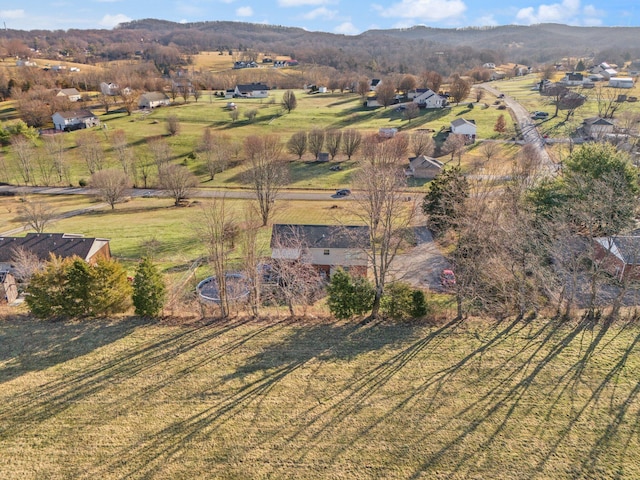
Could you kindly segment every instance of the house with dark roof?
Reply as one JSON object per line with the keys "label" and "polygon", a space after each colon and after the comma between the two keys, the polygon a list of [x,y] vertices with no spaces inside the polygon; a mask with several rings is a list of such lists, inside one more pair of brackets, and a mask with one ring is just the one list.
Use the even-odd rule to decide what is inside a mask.
{"label": "house with dark roof", "polygon": [[607,135],[613,133],[615,128],[615,124],[612,120],[599,117],[590,117],[583,121],[582,127],[586,136],[596,139],[602,139]]}
{"label": "house with dark roof", "polygon": [[448,102],[446,97],[442,96],[427,88],[428,89],[419,89],[413,90],[408,93],[408,98],[410,99],[420,107],[429,109],[434,108],[444,108]]}
{"label": "house with dark roof", "polygon": [[139,108],[153,109],[162,106],[170,106],[170,99],[165,93],[161,92],[148,92],[141,95],[139,99],[138,104]]}
{"label": "house with dark roof", "polygon": [[83,235],[60,233],[29,233],[23,237],[0,237],[0,271],[12,271],[17,249],[22,249],[36,256],[39,260],[46,261],[53,255],[63,258],[76,256],[89,263],[95,263],[98,258],[111,259],[109,239],[83,237]]}
{"label": "house with dark roof", "polygon": [[274,224],[271,239],[272,259],[300,261],[311,265],[328,277],[339,267],[358,275],[367,275],[368,257],[367,251],[370,247],[369,227],[363,226],[317,225],[284,224]]}
{"label": "house with dark roof", "polygon": [[628,235],[630,236],[601,237],[595,239],[596,251],[596,257],[606,271],[619,279],[632,279],[636,280],[640,279],[640,236],[636,235]]}
{"label": "house with dark roof", "polygon": [[99,119],[89,110],[83,109],[80,110],[57,112],[52,115],[52,120],[56,130],[65,131],[69,131],[93,127],[100,124]]}
{"label": "house with dark roof", "polygon": [[443,168],[444,164],[435,158],[423,155],[409,159],[409,165],[405,172],[406,175],[416,178],[427,179],[433,179],[438,175]]}
{"label": "house with dark roof", "polygon": [[234,93],[234,97],[257,98],[264,98],[268,97],[270,88],[266,85],[261,83],[253,83],[249,84],[236,85]]}
{"label": "house with dark roof", "polygon": [[62,89],[55,95],[58,97],[66,97],[69,101],[74,102],[78,101],[81,99],[81,95],[79,91],[75,88],[64,88],[66,89]]}

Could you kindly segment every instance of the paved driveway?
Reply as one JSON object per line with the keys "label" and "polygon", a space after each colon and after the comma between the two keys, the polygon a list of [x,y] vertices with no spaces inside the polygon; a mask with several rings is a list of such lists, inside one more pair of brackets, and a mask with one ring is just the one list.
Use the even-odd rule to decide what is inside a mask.
{"label": "paved driveway", "polygon": [[450,267],[449,263],[437,247],[433,239],[431,232],[425,227],[415,227],[416,241],[417,245],[404,253],[397,256],[392,265],[392,277],[398,280],[404,281],[416,287],[428,288],[434,290],[441,289],[440,274],[443,269]]}

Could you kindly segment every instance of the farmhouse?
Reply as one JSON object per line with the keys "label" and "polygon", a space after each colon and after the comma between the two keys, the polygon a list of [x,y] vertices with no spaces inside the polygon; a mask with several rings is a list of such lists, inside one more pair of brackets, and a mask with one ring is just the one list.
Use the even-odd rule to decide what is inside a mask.
{"label": "farmhouse", "polygon": [[632,236],[607,237],[595,238],[596,252],[596,258],[601,261],[603,266],[606,271],[620,279],[640,279],[640,236],[630,235]]}
{"label": "farmhouse", "polygon": [[370,247],[369,228],[364,226],[316,225],[284,224],[274,224],[271,239],[272,259],[298,261],[310,264],[323,274],[328,277],[339,267],[358,275],[367,275],[368,257],[366,250]]}
{"label": "farmhouse", "polygon": [[465,135],[468,141],[472,142],[475,141],[476,137],[477,128],[474,120],[468,120],[461,118],[451,121],[451,133]]}
{"label": "farmhouse", "polygon": [[434,108],[444,108],[447,104],[447,99],[440,95],[429,89],[417,89],[408,93],[408,98],[410,99],[420,107],[429,109]]}
{"label": "farmhouse", "polygon": [[252,83],[250,84],[236,85],[234,92],[234,97],[253,98],[268,98],[270,88],[266,85],[261,83]]}
{"label": "farmhouse", "polygon": [[58,97],[66,97],[69,101],[74,102],[78,101],[81,99],[81,95],[79,91],[75,88],[64,88],[66,89],[62,89],[55,95]]}
{"label": "farmhouse", "polygon": [[93,127],[100,124],[99,120],[91,111],[84,109],[80,110],[57,112],[51,117],[54,124],[54,129],[62,131],[68,131]]}
{"label": "farmhouse", "polygon": [[165,93],[161,92],[149,92],[141,95],[138,104],[139,108],[153,109],[158,107],[170,105],[170,99]]}
{"label": "farmhouse", "polygon": [[423,155],[409,159],[409,165],[405,173],[408,176],[424,179],[433,179],[439,174],[444,165],[443,163],[432,157]]}
{"label": "farmhouse", "polygon": [[613,77],[616,77],[618,73],[612,66],[605,62],[603,62],[598,65],[591,68],[590,73],[595,74],[601,75],[605,79],[607,80]]}
{"label": "farmhouse", "polygon": [[76,256],[90,263],[95,263],[98,258],[111,259],[109,240],[100,238],[87,238],[82,235],[59,233],[29,233],[24,237],[0,237],[0,271],[12,271],[16,252],[19,248],[34,255],[41,261],[46,261],[53,255],[63,258]]}

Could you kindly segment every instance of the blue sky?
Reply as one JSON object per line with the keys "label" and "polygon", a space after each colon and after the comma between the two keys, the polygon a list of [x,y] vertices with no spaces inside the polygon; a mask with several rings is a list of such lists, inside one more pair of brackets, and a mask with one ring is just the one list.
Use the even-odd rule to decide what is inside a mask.
{"label": "blue sky", "polygon": [[300,27],[309,30],[353,35],[371,29],[403,28],[418,25],[453,28],[457,27],[513,24],[560,23],[584,26],[640,26],[640,5],[637,0],[569,0],[547,1],[521,0],[214,0],[157,0],[153,2],[133,0],[29,0],[17,1],[3,0],[0,5],[0,27],[3,21],[8,28],[27,30],[35,29],[110,28],[121,22],[145,18],[155,18],[179,22],[226,20]]}

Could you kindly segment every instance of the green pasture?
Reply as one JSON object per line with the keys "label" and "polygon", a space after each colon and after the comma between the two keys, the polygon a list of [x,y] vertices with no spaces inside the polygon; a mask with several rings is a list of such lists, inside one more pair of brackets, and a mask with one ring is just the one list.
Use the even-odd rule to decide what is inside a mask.
{"label": "green pasture", "polygon": [[[315,128],[357,129],[364,134],[377,132],[381,127],[393,127],[402,132],[411,132],[421,129],[440,130],[448,127],[451,121],[459,117],[475,120],[478,127],[478,138],[500,138],[493,130],[497,117],[502,113],[493,106],[484,107],[485,100],[471,108],[467,102],[440,110],[421,110],[418,117],[409,121],[392,106],[387,108],[365,108],[359,95],[334,93],[310,95],[301,90],[295,91],[299,106],[290,113],[285,113],[281,106],[282,90],[274,90],[267,99],[232,99],[237,106],[239,118],[232,122],[227,105],[229,99],[211,97],[205,92],[197,103],[192,97],[187,104],[179,97],[173,106],[159,108],[148,114],[136,112],[130,115],[117,110],[106,113],[96,106],[92,111],[101,119],[102,127],[92,129],[106,154],[106,165],[113,167],[119,167],[110,143],[110,133],[116,130],[124,130],[135,156],[149,163],[151,159],[146,139],[163,135],[171,147],[175,161],[184,163],[196,173],[207,186],[217,186],[218,180],[209,182],[203,165],[191,158],[205,128],[211,128],[218,134],[227,136],[236,147],[231,169],[219,175],[220,186],[242,187],[242,145],[245,138],[251,135],[276,134],[285,142],[297,131],[309,131]],[[333,173],[323,166],[314,164],[311,154],[306,154],[300,162],[288,153],[283,154],[291,160],[291,186],[309,188],[333,188],[346,185],[350,179],[352,162],[343,171]],[[77,140],[85,131],[64,133],[67,149],[67,162],[70,168],[72,184],[89,177],[88,169],[76,145]],[[2,148],[6,167],[5,181],[19,182],[14,156],[9,145]],[[167,136],[166,122],[169,116],[175,116],[180,124],[180,133],[174,136]],[[245,117],[245,112],[256,110],[255,120],[251,121]],[[344,155],[338,155],[334,161],[345,161]]]}
{"label": "green pasture", "polygon": [[563,324],[548,320],[522,321],[505,320],[499,323],[449,322],[436,327],[407,322],[403,324],[283,320],[276,317],[261,321],[234,319],[222,322],[196,321],[174,325],[131,319],[48,323],[18,318],[0,320],[0,468],[3,480],[68,479],[191,479],[198,478],[253,479],[480,479],[606,479],[639,478],[640,404],[638,379],[640,334],[637,325]]}

